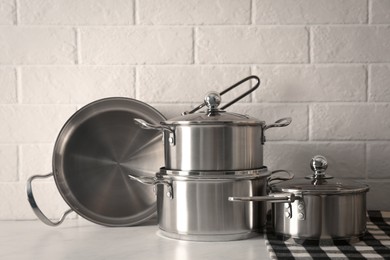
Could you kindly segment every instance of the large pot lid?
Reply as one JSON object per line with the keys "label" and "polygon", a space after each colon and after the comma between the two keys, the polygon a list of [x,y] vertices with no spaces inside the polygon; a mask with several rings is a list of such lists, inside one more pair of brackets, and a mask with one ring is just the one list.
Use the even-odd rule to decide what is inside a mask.
{"label": "large pot lid", "polygon": [[364,184],[359,183],[355,181],[342,179],[337,179],[325,173],[328,165],[326,158],[322,156],[318,155],[312,158],[310,165],[314,172],[313,174],[304,178],[298,178],[272,185],[271,188],[272,191],[285,192],[299,193],[308,194],[319,194],[326,195],[337,194],[341,194],[360,193],[369,191],[369,186]]}
{"label": "large pot lid", "polygon": [[152,107],[142,102],[127,98],[108,98],[93,102],[80,109],[66,122],[57,139],[53,155],[53,170],[57,186],[63,198],[73,210],[83,217],[93,222],[108,226],[128,226],[140,223],[156,215],[156,198],[151,187],[147,187],[131,180],[126,176],[130,173],[146,176],[154,176],[156,171],[164,164],[163,146],[161,142],[161,133],[156,131],[145,131],[135,124],[134,118],[141,118],[156,123],[165,120],[164,116]]}
{"label": "large pot lid", "polygon": [[222,125],[257,125],[264,126],[265,122],[249,116],[240,114],[227,112],[219,109],[218,107],[221,102],[221,98],[220,94],[214,91],[210,91],[206,96],[204,102],[207,107],[207,112],[191,113],[185,113],[181,116],[176,117],[169,120],[161,123],[165,125]]}

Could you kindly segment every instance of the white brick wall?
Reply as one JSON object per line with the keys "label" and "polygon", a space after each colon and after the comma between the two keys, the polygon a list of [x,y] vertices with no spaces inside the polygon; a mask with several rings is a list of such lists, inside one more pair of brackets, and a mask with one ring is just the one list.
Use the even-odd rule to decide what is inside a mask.
{"label": "white brick wall", "polygon": [[[390,210],[390,172],[390,0],[115,0],[0,0],[0,162],[2,166],[0,170],[0,219],[28,219],[35,218],[26,201],[25,186],[26,179],[33,174],[44,174],[51,171],[52,148],[56,137],[65,121],[80,107],[101,97],[120,96],[136,98],[154,106],[169,118],[177,115],[202,101],[205,91],[220,90],[251,74],[259,75],[262,81],[260,89],[228,110],[254,116],[269,123],[286,116],[294,117],[290,128],[268,130],[264,163],[273,169],[280,168],[289,169],[301,177],[311,173],[308,164],[312,155],[321,153],[330,160],[329,173],[335,176],[355,179],[372,185],[368,197],[368,208]],[[34,186],[41,206],[54,218],[67,208],[50,179],[37,182]]]}

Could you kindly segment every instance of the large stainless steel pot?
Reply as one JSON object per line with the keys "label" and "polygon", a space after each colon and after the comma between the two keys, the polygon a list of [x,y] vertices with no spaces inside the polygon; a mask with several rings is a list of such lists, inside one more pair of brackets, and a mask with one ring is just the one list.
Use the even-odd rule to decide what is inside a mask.
{"label": "large stainless steel pot", "polygon": [[[155,178],[145,177],[137,177],[129,174],[129,177],[142,183],[156,186],[158,222],[160,231],[164,236],[177,239],[201,241],[221,241],[245,239],[257,234],[266,223],[266,203],[229,203],[228,196],[259,196],[266,195],[267,184],[271,174],[265,166],[259,169],[246,171],[194,172],[172,171],[162,168]],[[275,179],[291,179],[291,175],[284,177],[275,177]]]}
{"label": "large stainless steel pot", "polygon": [[[166,121],[162,121],[160,125],[154,125],[146,122],[145,120],[135,119],[143,128],[161,130],[164,132],[164,142],[165,166],[167,169],[180,171],[233,171],[247,169],[257,169],[263,167],[263,145],[265,141],[265,131],[271,128],[288,126],[291,122],[291,118],[284,118],[277,121],[274,124],[266,125],[265,122],[249,116],[226,112],[217,108],[222,100],[220,95],[248,80],[253,79],[257,81],[256,85],[251,89],[239,97],[221,108],[224,109],[251,92],[257,88],[260,83],[258,77],[250,76],[234,85],[221,93],[211,92],[206,96],[204,103],[182,116],[176,117]],[[207,106],[207,111],[202,113],[192,113],[203,106]]]}
{"label": "large stainless steel pot", "polygon": [[325,173],[327,166],[327,160],[322,156],[315,156],[311,162],[311,166],[314,171],[314,174],[303,179],[296,179],[273,185],[270,186],[271,192],[269,196],[259,197],[232,197],[228,200],[235,201],[269,201],[273,202],[272,209],[273,226],[275,233],[283,238],[293,238],[298,243],[307,240],[341,240],[356,241],[364,235],[366,228],[366,194],[370,188],[366,185],[351,181],[335,179]]}

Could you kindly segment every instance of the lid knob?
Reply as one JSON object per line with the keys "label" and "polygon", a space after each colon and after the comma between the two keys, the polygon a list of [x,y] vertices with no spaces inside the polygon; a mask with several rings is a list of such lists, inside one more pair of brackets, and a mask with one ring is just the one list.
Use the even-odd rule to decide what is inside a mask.
{"label": "lid knob", "polygon": [[215,91],[210,91],[212,92],[208,92],[205,97],[204,100],[205,103],[208,108],[208,111],[212,112],[217,111],[218,111],[218,106],[220,105],[221,101],[221,97],[219,93]]}
{"label": "lid knob", "polygon": [[310,166],[313,171],[314,171],[314,175],[318,177],[320,176],[324,176],[325,174],[326,168],[327,170],[328,164],[327,160],[325,157],[320,155],[317,155],[313,157],[310,163]]}

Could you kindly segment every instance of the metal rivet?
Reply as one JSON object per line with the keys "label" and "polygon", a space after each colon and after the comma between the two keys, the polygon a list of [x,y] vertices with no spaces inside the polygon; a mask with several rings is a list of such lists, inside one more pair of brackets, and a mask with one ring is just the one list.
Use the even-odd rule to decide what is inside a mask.
{"label": "metal rivet", "polygon": [[299,220],[303,220],[304,218],[304,217],[303,213],[298,213],[297,217],[298,217]]}
{"label": "metal rivet", "polygon": [[167,191],[169,192],[166,193],[167,197],[171,198],[172,196],[171,192]]}
{"label": "metal rivet", "polygon": [[288,204],[284,204],[285,208],[288,209],[289,209],[290,205]]}
{"label": "metal rivet", "polygon": [[169,139],[169,143],[171,143],[172,145],[173,141],[173,137],[169,137],[168,141]]}
{"label": "metal rivet", "polygon": [[299,210],[303,210],[304,209],[304,205],[302,204],[298,204],[298,208]]}
{"label": "metal rivet", "polygon": [[285,216],[286,218],[290,218],[291,216],[292,215],[288,212],[285,212]]}

